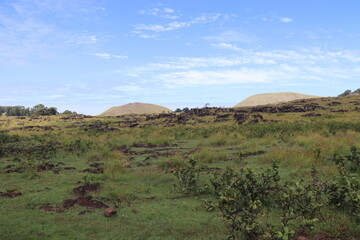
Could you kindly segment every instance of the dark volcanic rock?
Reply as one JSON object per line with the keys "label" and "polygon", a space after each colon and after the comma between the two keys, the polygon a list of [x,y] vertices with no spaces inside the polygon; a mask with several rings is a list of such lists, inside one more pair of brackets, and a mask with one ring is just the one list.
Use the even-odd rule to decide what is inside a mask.
{"label": "dark volcanic rock", "polygon": [[322,116],[322,114],[314,113],[310,113],[302,115],[304,117],[318,117]]}

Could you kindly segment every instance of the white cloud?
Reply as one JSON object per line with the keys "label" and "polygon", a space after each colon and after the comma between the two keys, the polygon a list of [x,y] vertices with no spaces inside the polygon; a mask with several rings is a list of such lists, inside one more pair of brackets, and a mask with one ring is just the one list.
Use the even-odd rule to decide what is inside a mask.
{"label": "white cloud", "polygon": [[227,43],[232,42],[239,42],[248,43],[252,42],[257,41],[258,38],[255,35],[251,34],[246,34],[241,32],[230,30],[231,31],[226,31],[216,35],[206,36],[202,38],[209,41],[219,42],[223,42]]}
{"label": "white cloud", "polygon": [[288,23],[293,22],[293,19],[292,19],[288,17],[282,17],[280,18],[281,22]]}
{"label": "white cloud", "polygon": [[164,8],[164,12],[168,13],[172,13],[175,11],[173,9],[169,8]]}
{"label": "white cloud", "polygon": [[83,45],[90,45],[97,44],[102,42],[106,42],[111,36],[103,34],[95,34],[87,32],[83,32],[79,33],[74,33],[64,34],[63,38],[67,41],[64,41],[68,44]]}
{"label": "white cloud", "polygon": [[[7,64],[25,65],[32,64],[38,59],[43,58],[51,58],[64,52],[64,49],[71,47],[72,44],[81,45],[97,44],[109,38],[109,36],[98,33],[81,32],[79,33],[62,31],[61,27],[49,21],[44,21],[44,16],[51,14],[55,18],[67,13],[72,13],[75,11],[81,11],[85,8],[97,8],[91,0],[86,3],[82,0],[73,5],[74,1],[66,0],[56,0],[52,1],[48,0],[36,0],[32,1],[24,0],[19,0],[0,7],[0,63]],[[84,2],[84,5],[76,5],[80,2]],[[76,17],[83,16],[79,12]],[[88,12],[84,15],[88,16]]]}
{"label": "white cloud", "polygon": [[156,7],[155,7],[138,11],[139,14],[142,15],[148,15],[160,17],[166,19],[176,19],[180,16],[176,15],[175,16],[176,12],[174,9],[165,7],[161,7],[161,5]]}
{"label": "white cloud", "polygon": [[54,95],[49,96],[46,98],[52,99],[56,99],[64,97],[63,95],[56,94]]}
{"label": "white cloud", "polygon": [[268,14],[269,13],[264,13],[262,14],[256,15],[248,17],[247,17],[245,22],[248,23],[254,21],[260,21],[258,20],[265,22],[272,23],[270,22],[275,22],[290,23],[294,21],[292,18],[288,17],[281,16],[276,13]]}
{"label": "white cloud", "polygon": [[228,49],[240,52],[241,51],[243,51],[243,49],[236,46],[236,45],[228,43],[220,43],[216,44],[211,44],[211,46],[224,49]]}
{"label": "white cloud", "polygon": [[139,77],[139,74],[133,73],[128,73],[127,76],[132,77]]}
{"label": "white cloud", "polygon": [[59,16],[69,18],[77,17],[78,18],[82,16],[82,15],[86,15],[87,17],[91,14],[100,12],[105,11],[105,8],[99,6],[97,1],[93,0],[76,0],[78,1],[68,0],[17,0],[10,4],[16,12],[17,14],[30,16],[36,14],[48,13],[55,14],[55,17]]}
{"label": "white cloud", "polygon": [[107,59],[107,60],[112,58],[119,59],[126,59],[129,57],[127,56],[119,55],[115,55],[107,53],[95,53],[92,55],[97,56],[101,58],[106,59]]}
{"label": "white cloud", "polygon": [[122,92],[129,94],[134,94],[138,93],[143,90],[143,88],[138,86],[132,85],[120,85],[122,86],[117,86],[113,88],[114,90]]}
{"label": "white cloud", "polygon": [[314,81],[331,82],[341,79],[352,79],[356,77],[360,74],[359,66],[360,60],[360,51],[327,51],[317,48],[309,48],[286,50],[258,51],[243,49],[233,44],[225,43],[213,44],[213,46],[219,48],[233,50],[234,54],[228,56],[203,58],[179,57],[167,58],[162,61],[151,63],[146,66],[130,69],[129,72],[121,72],[127,74],[134,74],[139,78],[146,79],[151,82],[169,87],[200,85],[217,85],[240,84],[253,83],[251,84],[269,83],[287,86],[293,86],[301,84],[313,84]]}
{"label": "white cloud", "polygon": [[169,86],[178,85],[219,85],[239,83],[265,83],[270,81],[269,77],[266,73],[262,73],[258,71],[249,70],[244,68],[245,69],[235,70],[209,71],[191,71],[177,72],[162,74],[156,76]]}
{"label": "white cloud", "polygon": [[139,24],[135,26],[135,30],[132,32],[139,35],[143,34],[143,31],[160,32],[164,32],[177,30],[177,29],[189,27],[193,25],[211,23],[216,21],[222,16],[219,12],[215,14],[207,14],[196,17],[189,21],[174,21],[164,25],[158,24]]}

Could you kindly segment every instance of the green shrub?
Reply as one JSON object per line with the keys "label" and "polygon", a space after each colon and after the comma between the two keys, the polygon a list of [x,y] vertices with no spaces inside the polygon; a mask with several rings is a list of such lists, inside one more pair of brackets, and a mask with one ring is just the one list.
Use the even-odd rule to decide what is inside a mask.
{"label": "green shrub", "polygon": [[75,139],[77,140],[72,141],[69,143],[65,144],[65,151],[76,155],[79,156],[80,156],[89,150],[93,144],[91,141],[79,139]]}
{"label": "green shrub", "polygon": [[201,149],[192,155],[193,158],[202,163],[210,163],[227,160],[227,152],[223,151],[218,151],[207,148],[203,148]]}
{"label": "green shrub", "polygon": [[117,152],[113,152],[112,155],[109,160],[105,163],[104,168],[104,175],[111,177],[116,177],[120,174],[124,172],[126,168],[127,161],[126,157],[123,153],[116,151]]}
{"label": "green shrub", "polygon": [[239,238],[249,240],[257,239],[265,233],[266,231],[264,224],[261,224],[259,218],[264,211],[267,204],[269,204],[269,195],[273,189],[277,189],[279,180],[278,167],[275,163],[272,169],[269,169],[262,173],[256,174],[249,169],[240,169],[239,173],[229,168],[221,175],[215,175],[211,182],[218,200],[218,206],[224,218],[228,221],[229,239],[237,239]]}
{"label": "green shrub", "polygon": [[192,159],[189,160],[189,165],[186,167],[176,170],[174,173],[178,180],[178,184],[175,184],[175,188],[181,193],[186,194],[197,193],[199,189],[199,177],[201,169],[197,166],[197,164],[196,160]]}
{"label": "green shrub", "polygon": [[180,169],[186,167],[187,163],[187,162],[182,155],[183,154],[177,153],[175,154],[159,164],[159,166],[160,168],[165,170],[174,169]]}

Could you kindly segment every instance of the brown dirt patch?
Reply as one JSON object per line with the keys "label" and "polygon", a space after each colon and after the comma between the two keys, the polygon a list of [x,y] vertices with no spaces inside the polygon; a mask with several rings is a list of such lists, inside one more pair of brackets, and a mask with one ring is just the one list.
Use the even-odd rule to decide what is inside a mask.
{"label": "brown dirt patch", "polygon": [[6,192],[0,192],[0,197],[14,198],[18,196],[20,196],[23,194],[20,192],[15,191],[17,190],[9,190]]}
{"label": "brown dirt patch", "polygon": [[101,201],[93,200],[91,196],[86,196],[88,197],[81,197],[74,199],[68,199],[63,201],[62,206],[64,209],[68,209],[76,205],[77,205],[90,208],[105,208],[109,206],[102,202]]}
{"label": "brown dirt patch", "polygon": [[77,187],[73,189],[73,193],[78,196],[84,196],[88,193],[86,192],[95,192],[99,190],[100,186],[100,184],[98,183],[94,184],[86,184],[82,186]]}

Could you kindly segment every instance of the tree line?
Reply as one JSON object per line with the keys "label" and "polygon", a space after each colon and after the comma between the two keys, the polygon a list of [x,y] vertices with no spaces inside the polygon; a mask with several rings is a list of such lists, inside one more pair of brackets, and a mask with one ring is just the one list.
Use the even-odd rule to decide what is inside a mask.
{"label": "tree line", "polygon": [[[23,106],[0,106],[0,115],[11,116],[45,116],[56,115],[60,114],[58,111],[59,110],[55,107],[46,107],[45,105],[41,104],[37,104],[31,108],[27,108]],[[73,112],[69,110],[65,110],[65,111],[61,113],[62,114],[76,114],[76,112]]]}
{"label": "tree line", "polygon": [[348,90],[344,91],[342,94],[338,95],[338,97],[342,97],[350,95],[355,95],[360,94],[360,88],[358,88],[358,89],[354,91]]}

